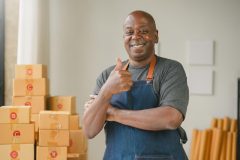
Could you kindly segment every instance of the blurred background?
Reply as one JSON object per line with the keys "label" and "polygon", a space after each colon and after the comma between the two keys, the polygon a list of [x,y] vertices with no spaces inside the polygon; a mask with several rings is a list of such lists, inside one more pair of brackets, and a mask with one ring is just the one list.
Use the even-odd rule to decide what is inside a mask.
{"label": "blurred background", "polygon": [[[155,19],[159,33],[159,44],[156,45],[157,54],[164,57],[176,60],[182,63],[188,76],[191,94],[186,118],[182,125],[188,135],[189,141],[183,147],[189,156],[192,130],[195,128],[202,129],[209,127],[211,120],[215,117],[226,117],[237,118],[237,80],[240,76],[240,5],[240,1],[236,0],[204,0],[200,1],[184,0],[172,0],[168,1],[160,0],[152,0],[148,1],[142,0],[103,0],[99,1],[91,0],[86,1],[82,0],[7,0],[5,1],[1,0],[1,13],[5,19],[1,19],[1,30],[5,35],[3,46],[1,46],[1,51],[4,51],[4,55],[1,54],[1,67],[5,70],[4,79],[4,105],[10,105],[12,100],[12,80],[14,76],[14,68],[15,64],[41,63],[47,65],[50,91],[50,95],[72,95],[77,97],[78,114],[82,115],[84,108],[84,104],[88,99],[94,88],[96,78],[102,70],[111,65],[115,64],[116,58],[119,57],[126,60],[127,56],[123,46],[123,33],[122,28],[123,22],[128,14],[134,10],[143,10],[149,12]],[[98,136],[93,139],[89,140],[89,145],[88,154],[89,160],[101,160],[105,148],[104,135],[102,131]],[[195,42],[202,46],[203,50],[209,47],[204,46],[204,42],[210,42],[211,53],[210,60],[211,63],[196,63],[191,61],[191,57],[196,55],[188,51],[195,48],[188,44]],[[196,69],[201,71],[196,75],[192,73]],[[203,90],[195,87],[200,86]],[[209,57],[205,57],[208,62]],[[203,73],[211,73],[206,75]]]}

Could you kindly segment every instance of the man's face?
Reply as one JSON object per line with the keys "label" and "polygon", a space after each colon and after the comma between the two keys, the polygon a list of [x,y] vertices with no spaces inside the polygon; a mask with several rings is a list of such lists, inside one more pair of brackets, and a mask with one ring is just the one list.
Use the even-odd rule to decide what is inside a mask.
{"label": "man's face", "polygon": [[158,42],[158,32],[155,27],[155,26],[152,21],[142,14],[132,14],[134,15],[129,15],[126,20],[123,27],[124,33],[124,45],[127,52],[128,52],[129,58],[135,61],[140,61],[145,60],[155,53],[154,50],[154,44]]}

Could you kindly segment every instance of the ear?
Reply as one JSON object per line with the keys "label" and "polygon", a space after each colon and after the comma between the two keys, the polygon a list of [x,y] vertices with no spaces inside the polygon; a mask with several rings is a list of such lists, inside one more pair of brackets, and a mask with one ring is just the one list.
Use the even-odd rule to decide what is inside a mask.
{"label": "ear", "polygon": [[158,30],[156,30],[155,33],[155,38],[154,42],[157,43],[158,43],[159,38],[158,34]]}

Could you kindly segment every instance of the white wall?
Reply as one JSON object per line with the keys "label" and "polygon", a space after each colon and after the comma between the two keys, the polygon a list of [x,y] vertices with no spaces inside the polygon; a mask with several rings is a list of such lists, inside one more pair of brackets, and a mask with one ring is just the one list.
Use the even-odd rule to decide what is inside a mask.
{"label": "white wall", "polygon": [[[146,1],[144,0],[117,0],[119,1],[105,0],[101,1],[91,0],[86,1],[80,0],[50,0],[50,41],[49,47],[50,55],[49,66],[50,88],[51,95],[73,95],[77,96],[78,106],[78,112],[82,115],[84,102],[88,99],[88,95],[92,92],[95,82],[96,77],[103,69],[112,64],[114,64],[117,57],[127,58],[122,41],[122,24],[127,14],[133,10],[141,9],[150,12],[155,18],[160,34],[160,46],[161,56],[174,59],[180,61],[184,66],[187,73],[189,68],[187,61],[185,44],[187,40],[213,40],[216,42],[215,49],[215,57],[213,69],[215,71],[214,86],[214,94],[211,96],[190,96],[190,102],[188,108],[187,116],[183,124],[189,137],[189,142],[184,146],[188,153],[191,140],[191,132],[193,128],[203,129],[208,128],[213,117],[236,117],[237,113],[237,77],[240,77],[240,16],[240,1],[233,0],[225,1],[214,0],[210,1],[174,0],[169,1],[157,0]],[[99,136],[89,141],[89,160],[100,160],[103,154],[104,148],[104,135],[102,132]]]}

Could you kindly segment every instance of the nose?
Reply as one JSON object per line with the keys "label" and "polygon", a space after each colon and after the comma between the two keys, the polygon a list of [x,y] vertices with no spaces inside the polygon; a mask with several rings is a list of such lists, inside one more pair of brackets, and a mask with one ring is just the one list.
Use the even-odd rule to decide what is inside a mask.
{"label": "nose", "polygon": [[141,35],[139,31],[137,30],[136,32],[135,30],[132,36],[132,39],[137,39],[141,38]]}

